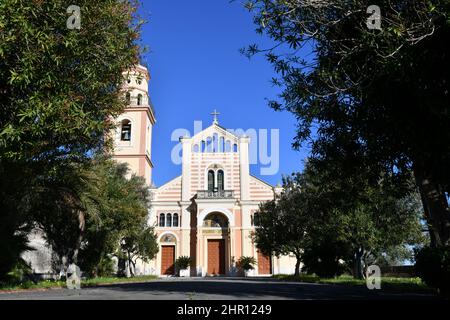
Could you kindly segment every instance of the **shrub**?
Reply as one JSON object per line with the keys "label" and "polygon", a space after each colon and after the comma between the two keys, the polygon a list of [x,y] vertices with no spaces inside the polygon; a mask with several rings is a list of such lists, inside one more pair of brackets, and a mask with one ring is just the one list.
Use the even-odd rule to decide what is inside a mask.
{"label": "shrub", "polygon": [[415,258],[416,262],[415,267],[417,275],[428,285],[439,289],[440,293],[447,295],[450,293],[450,247],[440,247],[436,248],[426,247],[416,251]]}
{"label": "shrub", "polygon": [[179,270],[187,269],[191,264],[191,258],[188,256],[181,256],[177,258],[175,262],[175,267]]}
{"label": "shrub", "polygon": [[254,269],[254,265],[257,263],[254,257],[246,256],[241,256],[237,262],[237,266],[244,271],[246,271]]}

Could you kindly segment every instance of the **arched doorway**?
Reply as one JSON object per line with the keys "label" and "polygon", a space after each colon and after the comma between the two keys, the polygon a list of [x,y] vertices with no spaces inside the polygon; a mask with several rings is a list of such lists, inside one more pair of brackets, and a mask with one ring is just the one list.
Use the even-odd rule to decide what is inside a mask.
{"label": "arched doorway", "polygon": [[176,237],[170,233],[166,233],[161,236],[160,240],[161,258],[161,267],[160,265],[161,270],[160,274],[169,276],[175,274],[175,262],[176,242],[177,244]]}
{"label": "arched doorway", "polygon": [[228,234],[229,222],[227,217],[223,214],[219,212],[211,212],[204,218],[202,226],[204,237],[205,235],[206,246],[205,250],[206,262],[206,274],[214,276],[219,275],[226,275],[226,269],[228,246]]}

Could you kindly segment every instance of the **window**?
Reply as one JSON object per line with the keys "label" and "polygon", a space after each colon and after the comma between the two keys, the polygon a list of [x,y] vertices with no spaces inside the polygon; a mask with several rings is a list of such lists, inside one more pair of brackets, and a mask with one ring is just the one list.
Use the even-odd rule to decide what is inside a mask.
{"label": "window", "polygon": [[225,152],[231,152],[231,142],[228,140],[227,139],[225,146]]}
{"label": "window", "polygon": [[217,186],[219,191],[223,191],[224,189],[224,174],[223,170],[218,170],[217,175],[217,180],[218,186]]}
{"label": "window", "polygon": [[225,139],[226,138],[222,137],[220,138],[219,151],[220,152],[225,152]]}
{"label": "window", "polygon": [[208,173],[208,191],[212,192],[213,190],[214,192],[214,175],[215,175],[213,170],[209,170]]}
{"label": "window", "polygon": [[201,151],[199,152],[203,152],[202,153],[206,151],[206,144],[204,140],[202,140],[201,143]]}
{"label": "window", "polygon": [[213,150],[212,139],[211,137],[207,137],[206,142],[206,152],[212,152]]}
{"label": "window", "polygon": [[131,122],[128,120],[123,120],[121,124],[121,141],[130,141],[131,139]]}
{"label": "window", "polygon": [[199,152],[199,148],[198,144],[195,144],[193,147],[193,151],[194,153],[198,153]]}
{"label": "window", "polygon": [[212,149],[213,149],[212,152],[218,152],[218,147],[219,145],[218,134],[216,133],[213,134]]}
{"label": "window", "polygon": [[233,147],[233,152],[237,152],[238,151],[238,147],[237,144],[234,144]]}
{"label": "window", "polygon": [[252,225],[255,226],[259,226],[260,224],[260,218],[258,213],[255,213],[252,217]]}
{"label": "window", "polygon": [[137,99],[137,105],[142,105],[142,94],[138,94]]}
{"label": "window", "polygon": [[172,216],[169,212],[166,216],[166,227],[171,227],[172,225]]}
{"label": "window", "polygon": [[174,213],[173,216],[173,224],[172,222],[173,227],[178,227],[179,225],[179,217],[177,213]]}
{"label": "window", "polygon": [[161,213],[159,217],[159,225],[160,227],[164,227],[165,225],[165,214],[163,213]]}
{"label": "window", "polygon": [[126,95],[126,101],[127,105],[130,105],[131,101],[131,96],[130,92],[127,92]]}

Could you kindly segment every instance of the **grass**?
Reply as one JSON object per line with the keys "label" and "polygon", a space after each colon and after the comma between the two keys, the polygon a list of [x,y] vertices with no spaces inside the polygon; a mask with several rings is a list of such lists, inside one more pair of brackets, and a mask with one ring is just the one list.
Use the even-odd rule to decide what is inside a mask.
{"label": "grass", "polygon": [[[85,287],[103,285],[109,284],[120,283],[125,283],[142,282],[154,280],[158,277],[154,275],[149,275],[145,276],[138,276],[129,278],[109,277],[99,277],[81,280],[81,286]],[[41,289],[62,288],[66,287],[66,281],[44,280],[36,283],[29,281],[23,283],[17,284],[0,284],[0,291],[10,291],[32,289]]]}
{"label": "grass", "polygon": [[[420,278],[416,277],[407,278],[393,277],[381,277],[381,290],[392,292],[402,292],[435,293],[436,290],[424,284]],[[294,281],[310,283],[333,284],[339,285],[362,286],[366,287],[366,279],[355,279],[351,276],[347,275],[342,275],[335,278],[321,278],[315,275],[309,275],[303,274],[298,276],[290,275],[273,275],[274,278],[285,281]]]}

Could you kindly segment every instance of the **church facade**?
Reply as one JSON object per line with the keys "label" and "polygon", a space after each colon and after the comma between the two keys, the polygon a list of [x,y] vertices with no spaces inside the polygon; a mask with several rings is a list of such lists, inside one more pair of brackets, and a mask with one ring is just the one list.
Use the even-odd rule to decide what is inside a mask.
{"label": "church facade", "polygon": [[290,256],[268,257],[259,252],[252,241],[251,234],[255,229],[255,215],[261,202],[271,200],[280,190],[250,174],[249,157],[249,137],[235,135],[219,125],[216,112],[211,126],[191,137],[181,137],[182,153],[181,175],[156,188],[151,183],[153,165],[151,159],[151,149],[152,129],[155,122],[154,112],[148,92],[149,73],[145,67],[139,66],[129,73],[124,88],[129,104],[125,111],[117,120],[118,124],[115,134],[114,159],[120,162],[127,162],[133,173],[144,176],[150,188],[151,198],[149,217],[149,224],[155,226],[159,247],[159,251],[155,259],[147,263],[140,262],[137,273],[170,276],[176,273],[174,262],[178,256],[191,256],[192,264],[189,271],[191,276],[228,275],[237,275],[236,261],[242,256],[253,256],[258,261],[252,275],[269,275],[279,273],[293,273],[296,258]]}

